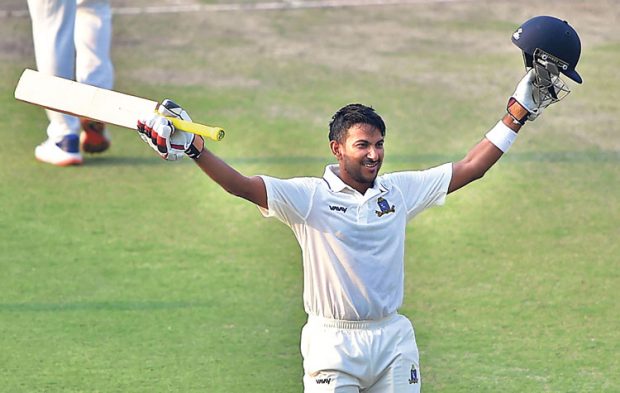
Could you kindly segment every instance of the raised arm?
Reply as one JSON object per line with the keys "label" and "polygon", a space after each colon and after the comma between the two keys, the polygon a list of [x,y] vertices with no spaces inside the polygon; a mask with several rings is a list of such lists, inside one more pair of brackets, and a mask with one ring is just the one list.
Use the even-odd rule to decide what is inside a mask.
{"label": "raised arm", "polygon": [[[455,191],[475,180],[482,178],[485,173],[499,160],[504,153],[502,150],[485,137],[476,145],[471,149],[463,159],[457,162],[453,163],[453,172],[451,181],[448,189],[448,193]],[[503,125],[517,134],[522,125],[513,123],[513,119],[507,114],[496,127]]]}
{"label": "raised arm", "polygon": [[206,174],[226,191],[234,195],[245,199],[263,208],[267,208],[267,195],[264,181],[258,176],[253,176],[249,177],[243,175],[204,147],[204,140],[200,137],[195,137],[193,144],[196,149],[201,152],[198,157],[193,160],[202,170]]}
{"label": "raised arm", "polygon": [[137,127],[140,137],[165,160],[177,160],[186,155],[193,159],[196,163],[208,176],[225,190],[234,195],[245,199],[263,208],[267,208],[267,195],[265,185],[261,177],[255,176],[249,177],[243,175],[205,148],[204,140],[201,136],[188,133],[179,130],[175,130],[171,123],[164,116],[172,116],[191,121],[189,115],[180,107],[170,100],[164,100],[159,107],[159,114],[146,114],[145,119],[138,122]]}
{"label": "raised arm", "polygon": [[535,79],[534,71],[530,70],[518,84],[515,91],[508,102],[506,115],[486,134],[484,139],[471,149],[463,159],[453,164],[453,175],[448,189],[448,193],[455,191],[477,179],[481,178],[500,158],[510,147],[516,138],[517,134],[522,126],[528,120],[532,121],[541,113],[543,109],[552,103],[551,101],[535,102],[534,93],[536,88],[533,84]]}

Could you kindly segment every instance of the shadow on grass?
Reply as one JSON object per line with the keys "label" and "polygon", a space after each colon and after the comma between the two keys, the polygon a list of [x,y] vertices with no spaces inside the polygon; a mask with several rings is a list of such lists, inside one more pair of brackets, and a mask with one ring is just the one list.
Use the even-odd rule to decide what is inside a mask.
{"label": "shadow on grass", "polygon": [[0,304],[0,313],[5,312],[64,312],[95,311],[146,311],[169,310],[200,308],[206,308],[210,306],[206,303],[194,302],[176,302],[154,301],[112,301],[108,302],[85,302],[63,303],[18,303]]}
{"label": "shadow on grass", "polygon": [[167,164],[164,160],[157,157],[156,155],[152,156],[123,156],[89,155],[87,153],[84,157],[84,161],[83,165],[89,167],[115,167],[138,166],[154,166]]}

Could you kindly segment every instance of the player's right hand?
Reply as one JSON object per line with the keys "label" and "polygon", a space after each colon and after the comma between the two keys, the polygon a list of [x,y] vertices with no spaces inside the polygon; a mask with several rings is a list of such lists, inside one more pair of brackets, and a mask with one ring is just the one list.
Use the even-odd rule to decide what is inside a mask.
{"label": "player's right hand", "polygon": [[[175,129],[170,121],[164,116],[181,118],[182,120],[192,121],[187,112],[170,100],[164,100],[158,109],[157,113],[148,114],[138,121],[137,129],[141,138],[164,159],[172,161],[181,159],[186,154],[195,159],[199,156],[204,144],[202,137]],[[194,145],[195,141],[201,148],[199,151]],[[196,140],[198,138],[202,139],[200,141]]]}

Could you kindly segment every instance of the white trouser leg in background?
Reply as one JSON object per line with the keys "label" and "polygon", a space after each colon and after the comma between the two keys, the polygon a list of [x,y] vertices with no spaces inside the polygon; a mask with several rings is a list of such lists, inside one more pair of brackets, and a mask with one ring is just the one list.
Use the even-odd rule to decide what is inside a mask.
{"label": "white trouser leg in background", "polygon": [[[40,72],[69,79],[74,79],[75,71],[75,60],[74,33],[76,10],[75,0],[27,0],[32,23],[33,38],[35,57],[37,67]],[[79,134],[80,129],[79,120],[72,116],[46,110],[47,116],[50,122],[47,129],[48,137],[52,140],[56,140],[67,134]]]}
{"label": "white trouser leg in background", "polygon": [[114,80],[114,70],[110,55],[112,32],[112,15],[109,0],[78,0],[75,24],[75,37],[74,42],[76,50],[76,62],[75,77],[76,81],[103,88],[112,89]]}
{"label": "white trouser leg in background", "polygon": [[[27,0],[31,17],[36,64],[39,71],[48,74],[92,84],[111,89],[113,81],[113,71],[110,55],[111,29],[111,12],[108,0],[37,0]],[[45,110],[50,122],[47,129],[48,138],[56,140],[70,134],[78,135],[80,131],[80,122],[76,117]]]}

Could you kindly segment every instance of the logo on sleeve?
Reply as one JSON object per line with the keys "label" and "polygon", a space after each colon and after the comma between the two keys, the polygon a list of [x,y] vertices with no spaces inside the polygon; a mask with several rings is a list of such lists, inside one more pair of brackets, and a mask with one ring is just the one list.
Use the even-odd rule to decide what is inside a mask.
{"label": "logo on sleeve", "polygon": [[375,212],[379,218],[386,214],[393,213],[395,212],[395,207],[394,205],[390,206],[389,202],[385,199],[383,197],[379,197],[377,201],[380,211],[375,211]]}

